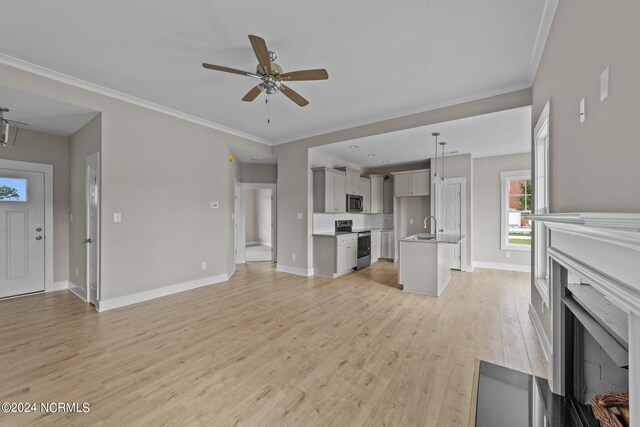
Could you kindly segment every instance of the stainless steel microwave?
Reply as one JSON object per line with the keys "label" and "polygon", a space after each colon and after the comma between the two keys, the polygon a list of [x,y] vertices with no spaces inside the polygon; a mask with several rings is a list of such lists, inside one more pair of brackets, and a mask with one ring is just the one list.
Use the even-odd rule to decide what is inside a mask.
{"label": "stainless steel microwave", "polygon": [[363,196],[357,195],[347,194],[346,196],[347,200],[346,204],[347,208],[347,212],[354,213],[361,213],[363,210]]}

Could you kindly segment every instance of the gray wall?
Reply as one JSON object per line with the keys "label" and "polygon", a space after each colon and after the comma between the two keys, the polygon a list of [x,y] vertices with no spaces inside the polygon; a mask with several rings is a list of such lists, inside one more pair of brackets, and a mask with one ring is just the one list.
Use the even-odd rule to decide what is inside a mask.
{"label": "gray wall", "polygon": [[54,267],[54,281],[65,281],[69,279],[68,271],[69,259],[69,138],[21,129],[18,133],[16,145],[0,148],[0,158],[4,159],[53,165],[53,227],[54,249],[53,259]]}
{"label": "gray wall", "polygon": [[[640,63],[638,52],[640,2],[633,0],[606,2],[595,0],[563,0],[559,2],[533,86],[533,108],[532,117],[534,126],[546,102],[551,98],[550,155],[550,207],[552,212],[596,211],[607,212],[640,212],[640,175],[637,163],[640,156],[640,145],[638,141],[638,111]],[[542,313],[542,300],[532,285],[532,304],[540,317],[547,334],[551,340],[550,316]],[[610,96],[604,103],[600,103],[599,94],[600,73],[610,66]],[[581,125],[578,119],[578,102],[586,96],[587,120]]]}
{"label": "gray wall", "polygon": [[262,244],[267,245],[271,245],[272,240],[271,235],[272,204],[271,195],[273,190],[267,189],[258,189],[256,192],[256,240]]}
{"label": "gray wall", "polygon": [[239,180],[243,183],[276,183],[278,174],[277,165],[263,164],[257,164],[239,163]]}
{"label": "gray wall", "polygon": [[102,134],[101,121],[101,116],[97,116],[70,137],[69,166],[70,181],[69,186],[69,211],[73,216],[73,222],[69,222],[69,261],[68,265],[69,281],[78,287],[86,290],[86,246],[83,242],[87,235],[86,228],[86,158],[90,155],[100,151]]}
{"label": "gray wall", "polygon": [[[4,65],[0,65],[0,78],[4,85],[102,112],[102,187],[101,298],[107,299],[213,276],[228,274],[233,270],[233,179],[236,175],[235,162],[228,162],[231,145],[271,155],[271,147],[131,103],[78,88]],[[113,212],[122,212],[122,223],[112,223]],[[212,200],[220,202],[219,209],[210,209]],[[201,261],[207,261],[207,271],[200,270]]]}
{"label": "gray wall", "polygon": [[474,252],[474,262],[481,262],[507,264],[522,266],[531,266],[531,252],[510,250],[511,258],[506,258],[506,251],[501,249],[501,172],[519,170],[528,170],[531,166],[531,153],[525,153],[509,155],[474,159],[473,179],[473,223],[479,226],[474,228],[473,244]]}
{"label": "gray wall", "polygon": [[[419,233],[431,232],[431,227],[428,222],[428,230],[424,230],[424,219],[430,215],[431,209],[430,197],[401,197],[396,205],[400,209],[394,214],[399,217],[397,222],[399,229],[396,234],[396,238],[400,239],[409,235]],[[413,224],[410,223],[413,219]]]}
{"label": "gray wall", "polygon": [[257,221],[258,213],[256,207],[256,194],[257,190],[253,189],[244,189],[245,229],[245,244],[254,243],[258,241],[257,232]]}

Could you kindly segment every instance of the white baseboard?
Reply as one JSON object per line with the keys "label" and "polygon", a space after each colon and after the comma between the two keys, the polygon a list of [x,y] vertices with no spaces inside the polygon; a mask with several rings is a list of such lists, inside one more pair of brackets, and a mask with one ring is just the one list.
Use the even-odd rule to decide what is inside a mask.
{"label": "white baseboard", "polygon": [[244,244],[246,245],[244,246],[257,245],[262,243],[259,241],[248,241]]}
{"label": "white baseboard", "polygon": [[462,269],[463,272],[468,272],[472,273],[473,271],[473,266],[472,266],[468,264],[464,264],[461,269]]}
{"label": "white baseboard", "polygon": [[473,268],[481,268],[502,270],[522,272],[531,272],[531,265],[522,265],[503,263],[479,262],[473,262]]}
{"label": "white baseboard", "polygon": [[213,276],[168,286],[128,295],[99,301],[98,310],[101,312],[158,298],[194,289],[227,281],[228,279],[228,274],[220,274],[222,275]]}
{"label": "white baseboard", "polygon": [[87,299],[86,290],[84,287],[81,287],[71,282],[68,282],[68,289],[74,294],[81,299],[86,302]]}
{"label": "white baseboard", "polygon": [[278,263],[276,268],[278,272],[283,272],[291,274],[303,276],[308,277],[313,276],[314,272],[313,268],[309,269],[288,266]]}
{"label": "white baseboard", "polygon": [[545,357],[548,363],[551,358],[552,352],[552,348],[550,343],[545,333],[538,315],[536,311],[530,302],[528,311],[531,318],[533,322],[534,326],[544,352]]}
{"label": "white baseboard", "polygon": [[65,280],[66,281],[62,281],[54,282],[53,285],[53,291],[58,291],[68,289],[69,285],[69,282]]}

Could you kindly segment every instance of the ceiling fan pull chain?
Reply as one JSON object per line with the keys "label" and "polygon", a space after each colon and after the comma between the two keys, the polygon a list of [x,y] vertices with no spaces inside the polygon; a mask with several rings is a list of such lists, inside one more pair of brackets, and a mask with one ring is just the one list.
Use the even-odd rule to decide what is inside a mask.
{"label": "ceiling fan pull chain", "polygon": [[268,101],[269,99],[269,94],[267,94],[267,96],[265,100],[265,102],[267,105],[267,123],[270,124],[270,106]]}

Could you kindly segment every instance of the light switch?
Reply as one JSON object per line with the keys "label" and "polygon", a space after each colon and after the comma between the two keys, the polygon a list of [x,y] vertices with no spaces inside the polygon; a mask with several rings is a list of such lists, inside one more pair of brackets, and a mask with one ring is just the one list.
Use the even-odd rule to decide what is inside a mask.
{"label": "light switch", "polygon": [[582,98],[579,105],[579,113],[580,123],[583,123],[586,119],[586,102],[585,98]]}
{"label": "light switch", "polygon": [[113,214],[113,219],[114,223],[121,223],[122,221],[122,213],[118,212],[117,212]]}
{"label": "light switch", "polygon": [[73,214],[70,214],[70,218],[69,216],[70,220],[70,222],[73,222],[74,219]]}
{"label": "light switch", "polygon": [[410,218],[409,222],[410,224],[414,224],[414,219],[412,218]]}
{"label": "light switch", "polygon": [[608,67],[602,72],[601,76],[600,85],[600,98],[601,102],[603,102],[608,98],[609,94],[609,67]]}
{"label": "light switch", "polygon": [[298,212],[297,214],[297,218],[298,220],[302,220],[303,218],[303,214],[302,212]]}

